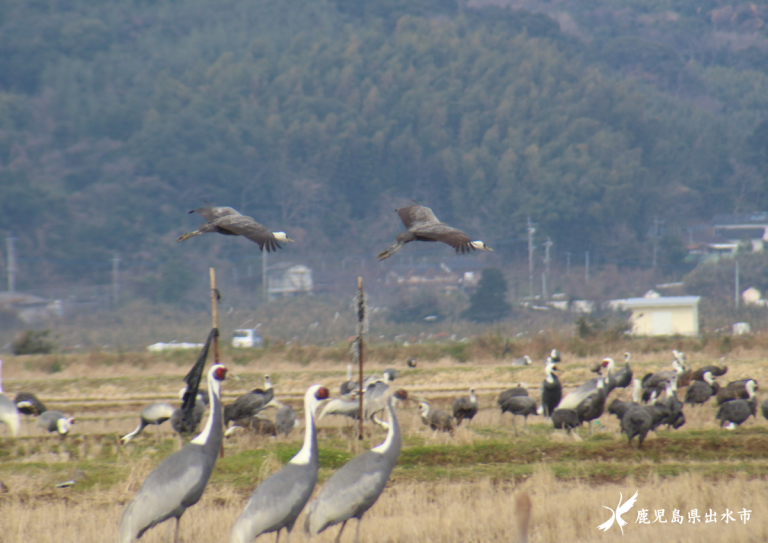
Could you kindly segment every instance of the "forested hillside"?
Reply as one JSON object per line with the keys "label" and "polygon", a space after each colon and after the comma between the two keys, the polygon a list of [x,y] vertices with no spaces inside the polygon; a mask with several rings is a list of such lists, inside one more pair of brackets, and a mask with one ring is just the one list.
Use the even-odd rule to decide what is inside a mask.
{"label": "forested hillside", "polygon": [[534,1],[523,10],[432,0],[401,1],[176,0],[110,1],[5,0],[0,2],[0,231],[14,233],[26,253],[45,261],[47,273],[77,275],[75,267],[59,268],[56,261],[105,261],[117,250],[127,259],[161,259],[176,254],[175,236],[195,224],[183,213],[206,202],[233,206],[276,230],[285,230],[307,250],[327,250],[342,244],[346,251],[375,254],[400,230],[393,209],[413,198],[433,208],[439,217],[490,241],[520,235],[529,216],[562,248],[599,251],[606,256],[643,261],[649,252],[648,233],[653,216],[666,220],[667,229],[708,220],[713,213],[768,208],[764,179],[767,169],[768,42],[762,19],[767,3],[749,4],[749,10],[722,2],[695,3],[685,0],[558,4],[546,15]]}

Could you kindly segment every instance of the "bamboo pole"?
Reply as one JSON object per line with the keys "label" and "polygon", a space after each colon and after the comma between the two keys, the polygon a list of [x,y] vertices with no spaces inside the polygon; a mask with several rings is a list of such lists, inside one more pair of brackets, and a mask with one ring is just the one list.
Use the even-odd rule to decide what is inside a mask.
{"label": "bamboo pole", "polygon": [[364,426],[363,415],[363,331],[364,326],[365,310],[363,294],[363,281],[362,277],[358,277],[358,348],[359,370],[359,440],[363,440],[363,430]]}
{"label": "bamboo pole", "polygon": [[[209,270],[211,289],[212,319],[212,326],[216,331],[213,341],[214,351],[214,365],[219,364],[218,321],[217,305],[218,297],[218,292],[216,287],[215,270],[212,266]],[[220,457],[224,457],[224,452],[223,441],[222,443],[220,453]],[[223,421],[223,408],[221,410],[222,423]]]}

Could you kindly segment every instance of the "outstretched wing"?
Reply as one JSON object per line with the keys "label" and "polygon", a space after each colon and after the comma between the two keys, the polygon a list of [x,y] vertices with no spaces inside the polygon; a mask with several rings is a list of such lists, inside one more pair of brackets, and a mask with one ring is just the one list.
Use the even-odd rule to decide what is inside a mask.
{"label": "outstretched wing", "polygon": [[208,206],[196,209],[189,212],[192,213],[196,212],[202,215],[208,222],[212,222],[223,217],[231,215],[241,215],[236,210],[230,207],[220,207]]}
{"label": "outstretched wing", "polygon": [[409,230],[419,241],[439,241],[447,244],[454,248],[457,253],[465,254],[471,252],[473,249],[470,238],[462,231],[451,227],[442,223],[428,223],[423,225],[418,224]]}
{"label": "outstretched wing", "polygon": [[257,243],[262,251],[266,248],[267,252],[274,251],[281,247],[274,235],[269,229],[258,223],[250,217],[238,214],[234,215],[228,215],[215,220],[214,224],[220,228],[225,229]]}
{"label": "outstretched wing", "polygon": [[638,497],[639,489],[633,496],[622,505],[618,506],[616,511],[616,515],[619,516],[629,511],[634,505]]}
{"label": "outstretched wing", "polygon": [[611,511],[611,516],[609,520],[602,524],[597,527],[600,530],[607,531],[613,524],[616,516],[613,510],[606,506],[602,506],[610,511]]}
{"label": "outstretched wing", "polygon": [[419,205],[413,205],[397,209],[397,212],[406,228],[410,229],[413,225],[422,223],[429,224],[437,224],[439,221],[430,208]]}

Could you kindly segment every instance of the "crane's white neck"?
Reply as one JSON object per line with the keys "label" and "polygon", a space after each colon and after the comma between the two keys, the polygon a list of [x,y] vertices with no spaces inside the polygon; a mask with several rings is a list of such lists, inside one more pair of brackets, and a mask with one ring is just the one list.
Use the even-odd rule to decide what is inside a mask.
{"label": "crane's white neck", "polygon": [[554,366],[554,364],[550,363],[549,362],[545,368],[546,378],[545,378],[547,382],[551,384],[554,383],[554,379],[552,373]]}
{"label": "crane's white neck", "polygon": [[210,401],[209,414],[205,427],[199,435],[189,442],[199,445],[206,445],[212,430],[214,422],[214,416],[216,412],[215,406],[220,402],[220,397],[221,383],[213,377],[213,367],[209,372],[207,380],[208,384],[208,389]]}
{"label": "crane's white neck", "polygon": [[705,372],[703,375],[703,380],[711,386],[714,385],[714,380],[712,376],[711,372]]}
{"label": "crane's white neck", "polygon": [[609,376],[610,375],[612,374],[615,368],[615,360],[609,357],[607,357],[602,361],[606,362],[606,368]]}
{"label": "crane's white neck", "polygon": [[390,397],[387,402],[388,422],[388,431],[385,440],[379,445],[371,449],[374,452],[383,454],[390,448],[395,437],[396,429],[395,415],[394,413],[392,397]]}
{"label": "crane's white neck", "polygon": [[755,388],[756,384],[755,381],[751,380],[749,381],[748,381],[745,387],[748,394],[750,400],[754,398],[755,394]]}
{"label": "crane's white neck", "polygon": [[352,379],[352,373],[353,369],[351,364],[348,364],[347,369],[347,381],[351,381]]}
{"label": "crane's white neck", "polygon": [[474,389],[470,389],[470,399],[473,404],[476,404],[477,402],[476,394]]}
{"label": "crane's white neck", "polygon": [[63,418],[58,419],[56,424],[57,426],[57,430],[60,435],[65,435],[69,432],[71,424],[69,419]]}
{"label": "crane's white neck", "polygon": [[640,403],[642,396],[642,383],[640,379],[636,378],[633,381],[632,401],[636,403]]}
{"label": "crane's white neck", "polygon": [[304,442],[301,449],[289,462],[293,464],[306,465],[312,460],[313,449],[315,445],[315,435],[314,414],[320,402],[316,399],[315,395],[320,385],[314,385],[307,390],[304,399],[305,423],[305,431]]}
{"label": "crane's white neck", "polygon": [[429,403],[423,402],[421,403],[420,404],[421,412],[421,416],[423,417],[427,417],[429,413],[430,409]]}
{"label": "crane's white neck", "polygon": [[264,379],[265,385],[265,390],[268,390],[272,388],[272,386],[271,379],[269,375],[265,375]]}

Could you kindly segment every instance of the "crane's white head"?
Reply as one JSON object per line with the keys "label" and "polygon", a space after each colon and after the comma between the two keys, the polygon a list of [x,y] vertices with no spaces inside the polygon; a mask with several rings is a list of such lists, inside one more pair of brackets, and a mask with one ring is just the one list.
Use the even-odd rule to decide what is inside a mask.
{"label": "crane's white head", "polygon": [[470,244],[474,249],[481,250],[493,251],[493,249],[492,249],[486,245],[483,241],[474,241],[470,242]]}
{"label": "crane's white head", "polygon": [[428,403],[426,402],[420,402],[419,405],[420,414],[424,417],[428,415],[430,407]]}
{"label": "crane's white head", "polygon": [[702,379],[708,384],[711,386],[714,384],[714,379],[711,372],[707,371],[702,375]]}
{"label": "crane's white head", "polygon": [[750,380],[746,383],[745,387],[750,399],[753,398],[758,387],[756,382],[754,380]]}
{"label": "crane's white head", "polygon": [[286,233],[282,232],[272,232],[275,237],[277,241],[284,242],[293,242],[295,241],[287,237]]}
{"label": "crane's white head", "polygon": [[57,420],[57,431],[61,436],[68,434],[71,427],[75,422],[75,418],[61,418]]}
{"label": "crane's white head", "polygon": [[624,352],[623,357],[624,355],[624,358],[627,363],[630,361],[631,357],[631,353],[629,352]]}
{"label": "crane's white head", "polygon": [[265,374],[264,378],[265,386],[265,390],[272,388],[272,384],[270,375],[269,374]]}
{"label": "crane's white head", "polygon": [[603,368],[607,368],[610,373],[614,368],[615,366],[615,362],[612,358],[608,357],[607,357],[602,360],[601,364]]}
{"label": "crane's white head", "polygon": [[217,381],[221,381],[225,380],[228,371],[226,367],[220,364],[217,364],[212,367],[210,371],[210,375]]}
{"label": "crane's white head", "polygon": [[328,389],[320,384],[316,384],[308,388],[305,394],[305,406],[314,416],[319,405],[330,398],[330,393]]}

